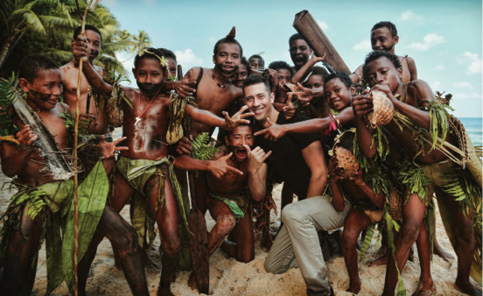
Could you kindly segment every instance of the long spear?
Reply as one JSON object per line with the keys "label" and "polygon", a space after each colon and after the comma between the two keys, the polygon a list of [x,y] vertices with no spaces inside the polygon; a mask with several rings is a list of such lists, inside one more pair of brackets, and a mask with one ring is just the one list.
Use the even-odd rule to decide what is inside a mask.
{"label": "long spear", "polygon": [[[74,138],[73,156],[74,158],[74,168],[76,168],[76,172],[74,178],[74,257],[74,270],[75,292],[75,296],[79,295],[78,294],[78,280],[77,271],[78,257],[77,259],[78,251],[78,240],[79,236],[78,229],[78,173],[77,169],[78,165],[77,161],[78,159],[78,130],[80,114],[79,109],[79,104],[81,91],[82,73],[83,64],[84,58],[79,59],[79,69],[77,85],[76,98],[75,115]],[[82,24],[81,35],[85,37],[85,26],[87,13],[89,9],[94,10],[97,4],[98,0],[90,0],[87,5],[82,18]],[[78,0],[75,0],[79,14],[80,16],[80,12]]]}

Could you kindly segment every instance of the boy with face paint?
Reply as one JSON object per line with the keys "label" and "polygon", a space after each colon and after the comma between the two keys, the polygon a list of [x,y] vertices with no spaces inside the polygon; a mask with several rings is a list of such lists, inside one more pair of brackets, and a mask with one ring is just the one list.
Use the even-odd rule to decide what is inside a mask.
{"label": "boy with face paint", "polygon": [[[177,182],[171,162],[168,157],[168,147],[166,141],[166,136],[169,120],[169,106],[170,96],[162,92],[162,88],[168,64],[162,50],[151,48],[145,48],[135,57],[133,73],[139,89],[120,87],[116,92],[123,92],[131,102],[132,108],[125,104],[124,111],[123,132],[129,150],[123,152],[117,163],[116,182],[116,189],[111,204],[116,211],[120,211],[129,199],[136,191],[144,196],[149,204],[158,225],[164,253],[162,261],[163,268],[158,291],[158,295],[171,295],[170,288],[170,283],[175,280],[177,257],[180,247],[178,228],[177,202],[182,203],[179,192],[175,192]],[[240,122],[248,122],[240,118],[233,120],[225,114],[225,120],[207,111],[198,109],[188,104],[184,113],[195,120],[209,125],[232,129]],[[97,92],[106,95],[113,93],[113,86],[106,84],[88,63],[84,69],[84,73],[88,81]],[[74,56],[78,59],[88,56],[89,48],[81,36],[74,46]]]}
{"label": "boy with face paint", "polygon": [[[395,55],[395,46],[399,40],[396,27],[393,23],[387,21],[383,21],[374,25],[371,31],[371,42],[372,50],[379,50],[388,52]],[[407,83],[411,81],[417,80],[417,70],[414,59],[407,56],[397,56],[402,66],[402,75],[401,77],[402,83]],[[362,79],[368,81],[363,76],[363,65],[361,65],[351,74],[351,78],[354,84],[357,84]]]}
{"label": "boy with face paint", "polygon": [[[175,166],[187,170],[209,171],[205,176],[208,186],[209,196],[207,204],[209,210],[216,223],[210,232],[208,238],[208,248],[211,256],[221,245],[223,250],[240,262],[248,262],[254,259],[254,236],[252,228],[252,218],[249,209],[250,197],[257,201],[262,200],[265,196],[267,165],[264,161],[270,156],[271,152],[265,153],[259,146],[252,150],[254,142],[254,138],[251,126],[247,125],[239,125],[225,137],[225,146],[221,147],[221,151],[214,156],[213,160],[209,161],[196,160],[184,155],[175,159]],[[192,274],[188,283],[192,288],[196,285]],[[230,239],[234,244],[223,243],[226,235],[230,235]],[[249,197],[245,191],[247,187],[250,192]]]}
{"label": "boy with face paint", "polygon": [[[2,140],[1,148],[2,171],[9,177],[16,177],[17,182],[21,185],[19,193],[25,192],[29,197],[21,202],[14,196],[6,214],[9,218],[4,225],[1,251],[7,251],[0,256],[3,267],[3,276],[0,280],[0,289],[3,295],[30,295],[35,279],[37,254],[42,240],[47,237],[49,283],[47,288],[51,290],[60,284],[63,278],[58,282],[59,261],[66,254],[52,247],[62,246],[60,235],[60,219],[65,219],[73,197],[73,180],[58,181],[47,169],[45,161],[34,142],[40,137],[14,113],[13,122],[22,129],[15,135],[21,145],[17,146]],[[54,137],[57,147],[62,150],[71,149],[72,145],[68,140],[69,133],[60,114],[70,110],[67,104],[58,102],[62,92],[61,72],[55,63],[47,57],[39,55],[25,57],[19,68],[19,85],[27,95],[26,102],[40,118],[47,129]],[[115,249],[119,252],[121,264],[133,295],[149,295],[134,230],[115,212],[108,205],[100,204],[96,210],[87,212],[90,222],[94,223],[94,228],[86,228],[81,225],[79,230],[84,237],[91,237],[96,233],[107,236]],[[103,168],[108,172],[112,167],[106,160],[113,157],[114,151],[127,149],[127,147],[115,147],[124,137],[113,143],[106,143],[103,139],[98,146],[100,148]],[[79,294],[84,295],[91,254],[85,253],[78,265],[79,277]],[[102,194],[98,192],[89,199],[96,198],[98,203]],[[35,214],[29,212],[40,205],[41,210]],[[97,182],[102,182],[101,174],[97,173]],[[83,183],[79,187],[79,198],[82,191]],[[106,175],[105,179],[106,185],[108,181]],[[64,239],[68,236],[64,232]],[[68,287],[73,291],[74,287]],[[22,213],[20,218],[18,213]]]}
{"label": "boy with face paint", "polygon": [[[449,213],[455,221],[448,230],[452,232],[456,238],[452,243],[458,258],[458,274],[456,280],[456,287],[462,291],[471,295],[482,294],[469,282],[469,277],[475,242],[473,228],[473,210],[465,205],[460,206],[453,195],[444,190],[444,181],[434,172],[444,170],[444,174],[454,174],[460,167],[448,159],[441,151],[420,147],[413,138],[413,130],[406,127],[402,129],[393,120],[386,127],[412,161],[418,163],[420,168],[435,190],[440,208],[449,209]],[[384,92],[392,102],[396,110],[408,118],[418,127],[429,130],[431,120],[429,110],[437,107],[433,93],[427,83],[421,80],[405,83],[401,83],[402,69],[398,57],[386,52],[376,51],[368,55],[365,62],[363,72],[372,89]],[[419,240],[425,237],[425,227],[414,227],[421,224],[424,214],[424,203],[417,195],[412,194],[408,197],[404,211],[404,220],[396,242],[395,260],[400,271],[403,269],[411,246],[417,237],[419,228],[418,251],[426,253],[420,255],[422,267],[421,283],[417,292],[420,296],[424,292],[431,292],[435,290],[429,269],[429,251],[424,247],[420,249]],[[358,138],[362,152],[368,157],[373,157],[376,152],[371,144],[372,135],[365,125],[363,117],[373,109],[371,99],[365,96],[359,96],[354,99],[353,106],[357,124]],[[392,295],[397,281],[397,274],[394,262],[388,262],[384,295]],[[458,145],[449,132],[443,141]],[[465,198],[480,198],[481,195],[473,197],[469,196]],[[463,182],[475,182],[471,178]]]}
{"label": "boy with face paint", "polygon": [[[82,76],[79,105],[81,120],[89,125],[87,131],[90,134],[95,134],[102,135],[108,133],[108,125],[107,116],[105,110],[101,110],[97,107],[91,92],[89,84],[83,74]],[[64,102],[68,104],[71,110],[75,110],[77,93],[78,75],[79,71],[76,59],[60,67],[63,80],[63,85],[64,89],[63,96]],[[105,74],[101,67],[94,65],[94,61],[100,54],[102,43],[102,37],[100,31],[95,27],[91,25],[86,25],[85,30],[85,35],[88,41],[90,52],[87,61],[95,70],[99,75],[104,76]],[[81,27],[78,27],[74,32],[72,43],[72,47],[81,31]],[[86,110],[87,105],[89,105],[89,110]]]}

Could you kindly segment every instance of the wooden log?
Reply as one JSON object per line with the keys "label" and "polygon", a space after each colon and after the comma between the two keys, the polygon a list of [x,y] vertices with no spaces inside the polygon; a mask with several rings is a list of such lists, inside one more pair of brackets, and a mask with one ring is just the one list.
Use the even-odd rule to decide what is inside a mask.
{"label": "wooden log", "polygon": [[330,41],[307,10],[303,10],[295,15],[293,26],[315,52],[320,57],[326,54],[326,58],[325,59],[328,64],[333,67],[335,71],[341,71],[350,74],[351,72]]}

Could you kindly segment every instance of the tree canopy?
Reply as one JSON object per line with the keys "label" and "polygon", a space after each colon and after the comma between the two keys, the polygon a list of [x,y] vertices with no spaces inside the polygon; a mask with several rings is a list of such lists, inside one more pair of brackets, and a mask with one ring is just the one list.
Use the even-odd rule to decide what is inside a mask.
{"label": "tree canopy", "polygon": [[[30,53],[38,53],[47,55],[54,59],[60,66],[72,60],[71,44],[74,30],[81,25],[81,18],[77,11],[75,0],[2,0],[0,6],[0,77],[9,77],[15,71],[19,60]],[[134,52],[143,47],[149,46],[151,42],[149,37],[143,30],[136,35],[120,29],[120,25],[108,9],[101,5],[97,5],[96,10],[87,12],[86,23],[95,26],[100,30],[103,39],[101,52],[96,64],[105,68],[108,72],[126,74],[122,64],[117,59],[115,54],[122,51]],[[87,5],[85,1],[79,0],[81,14]]]}

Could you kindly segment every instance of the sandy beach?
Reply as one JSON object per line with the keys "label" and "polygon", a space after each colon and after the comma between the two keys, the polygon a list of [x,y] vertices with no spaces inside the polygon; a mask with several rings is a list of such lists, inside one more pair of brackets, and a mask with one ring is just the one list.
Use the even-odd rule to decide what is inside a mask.
{"label": "sandy beach", "polygon": [[[217,251],[210,259],[210,291],[212,295],[241,295],[286,296],[306,295],[305,285],[299,269],[292,269],[283,274],[277,275],[267,273],[264,269],[264,260],[266,253],[259,248],[259,233],[257,235],[255,260],[246,264],[230,259],[221,251]],[[97,255],[93,263],[87,286],[87,295],[130,295],[129,289],[122,272],[114,267],[114,258],[109,240],[105,239],[98,248]],[[437,290],[437,295],[465,295],[454,289],[454,281],[456,277],[457,267],[456,258],[447,263],[438,256],[434,256],[431,267],[433,277]],[[368,267],[367,262],[373,259],[375,239],[364,259],[359,264],[362,286],[360,295],[380,295],[383,288],[386,266]],[[343,257],[335,257],[328,261],[329,277],[336,295],[353,295],[345,292],[349,285],[349,281]],[[417,289],[420,270],[416,251],[414,262],[408,262],[403,272],[403,278],[409,296]],[[46,268],[45,243],[40,252],[37,275],[32,295],[44,295],[47,281]],[[198,295],[197,291],[191,290],[187,285],[190,272],[179,272],[176,282],[172,286],[172,290],[175,295]],[[437,220],[437,237],[444,249],[456,257],[442,225],[438,211]],[[160,269],[146,271],[150,291],[151,295],[156,295],[160,274]],[[9,191],[5,185],[0,194],[0,213],[4,213],[13,192]],[[159,239],[155,244],[156,249],[149,254],[160,267],[159,245]],[[54,291],[53,295],[68,295],[68,288],[64,284]],[[280,207],[281,186],[277,185],[274,189],[274,199]],[[272,210],[271,226],[277,229],[280,223],[280,216],[275,216]],[[214,222],[207,212],[208,229],[214,226]],[[127,206],[122,212],[123,217],[128,220],[129,210]],[[8,178],[1,174],[0,183],[9,182]]]}

